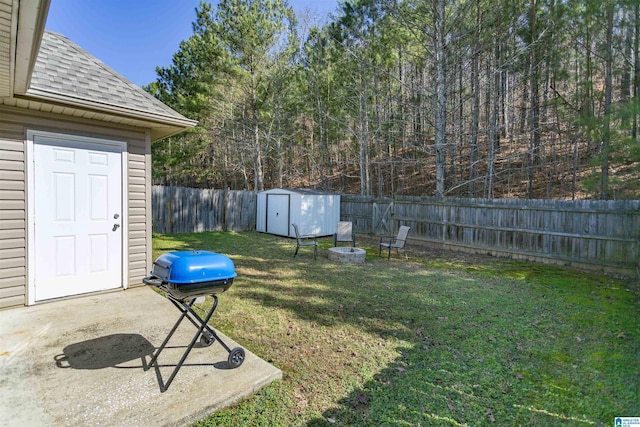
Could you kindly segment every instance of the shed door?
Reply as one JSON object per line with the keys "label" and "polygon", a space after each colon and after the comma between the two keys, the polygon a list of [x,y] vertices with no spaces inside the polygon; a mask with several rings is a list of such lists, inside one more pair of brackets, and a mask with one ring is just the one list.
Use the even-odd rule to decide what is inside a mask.
{"label": "shed door", "polygon": [[33,145],[34,159],[34,196],[33,200],[35,261],[34,276],[35,301],[37,301],[122,287],[122,170],[122,146],[74,141],[51,137],[34,136]]}
{"label": "shed door", "polygon": [[289,206],[290,196],[283,194],[267,194],[266,201],[267,207],[266,232],[270,234],[285,236],[289,236]]}

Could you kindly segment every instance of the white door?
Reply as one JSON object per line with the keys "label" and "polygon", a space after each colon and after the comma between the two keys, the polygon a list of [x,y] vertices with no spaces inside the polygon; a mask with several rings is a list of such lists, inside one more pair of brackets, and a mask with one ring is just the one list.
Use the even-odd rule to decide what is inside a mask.
{"label": "white door", "polygon": [[33,238],[35,259],[34,278],[35,300],[37,301],[122,287],[122,158],[123,146],[65,139],[61,138],[35,135],[33,139],[33,190],[34,234]]}
{"label": "white door", "polygon": [[289,236],[289,195],[275,194],[267,194],[266,202],[267,206],[267,214],[266,225],[267,233],[276,235]]}

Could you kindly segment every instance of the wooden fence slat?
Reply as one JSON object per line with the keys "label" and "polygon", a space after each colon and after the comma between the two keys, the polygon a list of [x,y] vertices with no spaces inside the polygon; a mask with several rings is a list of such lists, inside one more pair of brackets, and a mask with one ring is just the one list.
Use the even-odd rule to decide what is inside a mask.
{"label": "wooden fence slat", "polygon": [[236,231],[255,230],[256,220],[256,193],[251,192],[187,188],[168,186],[152,186],[152,221],[154,233],[170,234],[213,231],[231,230]]}

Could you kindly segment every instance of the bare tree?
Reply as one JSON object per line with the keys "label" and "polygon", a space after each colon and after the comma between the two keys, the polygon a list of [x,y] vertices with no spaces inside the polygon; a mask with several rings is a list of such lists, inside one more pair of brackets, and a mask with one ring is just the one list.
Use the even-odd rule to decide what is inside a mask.
{"label": "bare tree", "polygon": [[434,38],[433,36],[436,67],[436,90],[435,123],[435,145],[436,189],[435,196],[438,198],[443,198],[445,193],[446,151],[446,130],[447,96],[446,64],[445,25],[446,21],[445,10],[445,0],[437,0],[434,4]]}

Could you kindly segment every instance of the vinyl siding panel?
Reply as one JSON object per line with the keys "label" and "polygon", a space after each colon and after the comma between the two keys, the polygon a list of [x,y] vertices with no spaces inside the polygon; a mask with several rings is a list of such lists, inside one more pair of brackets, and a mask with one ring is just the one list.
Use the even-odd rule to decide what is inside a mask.
{"label": "vinyl siding panel", "polygon": [[0,289],[23,286],[21,281],[19,277],[11,277],[9,278],[4,278],[0,279]]}
{"label": "vinyl siding panel", "polygon": [[24,160],[24,154],[23,152],[15,151],[10,151],[4,150],[2,158],[5,161],[23,162]]}
{"label": "vinyl siding panel", "polygon": [[145,251],[143,247],[143,251],[141,253],[131,254],[129,256],[130,261],[132,262],[145,261],[146,259],[146,249]]}
{"label": "vinyl siding panel", "polygon": [[24,276],[26,276],[26,267],[15,267],[13,268],[4,268],[0,269],[0,279],[7,279],[14,278],[17,280],[19,279],[22,284],[24,288]]}
{"label": "vinyl siding panel", "polygon": [[1,242],[2,248],[7,249],[13,249],[18,248],[25,249],[26,247],[26,239],[22,238],[17,238],[15,239],[2,239]]}
{"label": "vinyl siding panel", "polygon": [[5,210],[13,210],[20,209],[24,210],[27,203],[23,200],[4,200],[2,204],[0,204],[0,211]]}
{"label": "vinyl siding panel", "polygon": [[22,200],[25,200],[25,192],[23,191],[9,190],[2,189],[2,187],[0,187],[0,201]]}
{"label": "vinyl siding panel", "polygon": [[[25,298],[24,294],[18,294],[20,295],[12,296],[0,297],[0,309],[2,309],[20,306],[24,305]],[[23,288],[25,287],[20,287]]]}
{"label": "vinyl siding panel", "polygon": [[8,123],[0,118],[0,308],[24,304],[26,293],[26,242],[25,163],[24,145],[22,128],[18,125]]}
{"label": "vinyl siding panel", "polygon": [[20,181],[24,182],[25,180],[25,175],[24,171],[23,171],[22,171],[0,170],[0,180],[5,181]]}
{"label": "vinyl siding panel", "polygon": [[[5,241],[9,239],[25,239],[26,237],[26,230],[22,229],[17,229],[19,230],[0,230],[0,241]],[[3,245],[2,246],[3,249],[7,248],[7,246]]]}
{"label": "vinyl siding panel", "polygon": [[14,245],[16,247],[0,249],[0,307],[3,306],[1,302],[3,298],[14,298],[20,295],[23,299],[25,294],[26,252],[23,241],[22,246]]}
{"label": "vinyl siding panel", "polygon": [[3,220],[24,220],[25,218],[25,211],[22,209],[16,209],[12,210],[0,210],[0,221]]}
{"label": "vinyl siding panel", "polygon": [[134,177],[145,178],[145,171],[142,169],[131,169],[130,172],[130,177]]}
{"label": "vinyl siding panel", "polygon": [[138,194],[145,195],[145,184],[139,185],[129,183],[128,190],[131,194]]}
{"label": "vinyl siding panel", "polygon": [[[151,249],[150,240],[151,228],[148,220],[151,216],[151,203],[146,201],[150,198],[150,143],[146,146],[140,144],[130,148],[128,160],[128,180],[129,204],[128,208],[129,222],[128,236],[129,248],[128,259],[129,277],[128,286],[141,285],[143,277],[147,275],[149,269]],[[150,133],[145,136],[150,138]]]}
{"label": "vinyl siding panel", "polygon": [[24,191],[24,179],[20,181],[16,180],[0,180],[0,188],[3,188],[4,190],[15,191]]}
{"label": "vinyl siding panel", "polygon": [[134,251],[133,248],[136,247],[141,247],[146,248],[146,238],[144,237],[140,238],[130,238],[129,243],[132,248],[132,252]]}
{"label": "vinyl siding panel", "polygon": [[15,268],[26,267],[26,261],[25,257],[21,257],[17,258],[12,258],[0,259],[0,270],[5,269],[11,269]]}
{"label": "vinyl siding panel", "polygon": [[4,288],[0,288],[0,300],[7,298],[22,297],[23,295],[23,291],[22,286],[13,286],[15,287]]}
{"label": "vinyl siding panel", "polygon": [[[135,223],[131,223],[130,221],[129,226],[129,231],[146,231],[146,224],[143,222]],[[129,248],[130,250],[133,248]]]}
{"label": "vinyl siding panel", "polygon": [[144,199],[136,200],[131,200],[130,198],[129,203],[129,208],[141,208],[146,209],[146,205]]}
{"label": "vinyl siding panel", "polygon": [[127,241],[127,257],[123,266],[127,270],[128,286],[138,285],[147,273],[151,261],[150,166],[150,130],[102,123],[95,120],[64,118],[51,113],[35,112],[12,107],[0,106],[0,309],[25,305],[27,301],[27,227],[25,145],[27,130],[33,130],[122,141],[127,143],[127,160],[126,167],[128,198],[128,232],[124,237]]}
{"label": "vinyl siding panel", "polygon": [[20,171],[24,172],[24,163],[22,162],[6,160],[4,158],[5,153],[9,152],[0,150],[0,160],[0,169],[4,171]]}
{"label": "vinyl siding panel", "polygon": [[25,229],[26,227],[26,221],[24,220],[18,220],[14,219],[8,220],[1,220],[0,218],[0,230],[6,229],[10,230],[17,229]]}
{"label": "vinyl siding panel", "polygon": [[[129,179],[129,185],[137,185],[144,186],[146,185],[146,181],[144,177],[132,176],[130,176]],[[0,178],[1,180],[1,176]]]}
{"label": "vinyl siding panel", "polygon": [[134,261],[130,263],[132,269],[136,270],[140,270],[144,272],[143,274],[146,274],[147,270],[147,266],[146,261]]}
{"label": "vinyl siding panel", "polygon": [[129,235],[130,242],[132,240],[138,239],[142,239],[146,238],[146,234],[145,231],[135,231],[135,232],[130,230]]}
{"label": "vinyl siding panel", "polygon": [[13,258],[26,257],[26,253],[25,248],[17,247],[19,248],[6,248],[0,249],[0,259],[8,259]]}
{"label": "vinyl siding panel", "polygon": [[5,140],[1,141],[0,142],[0,150],[9,151],[14,151],[23,153],[23,144],[17,141]]}

